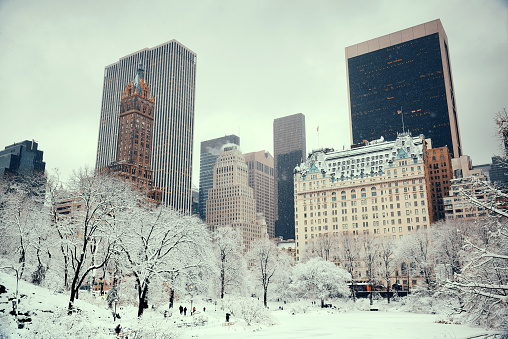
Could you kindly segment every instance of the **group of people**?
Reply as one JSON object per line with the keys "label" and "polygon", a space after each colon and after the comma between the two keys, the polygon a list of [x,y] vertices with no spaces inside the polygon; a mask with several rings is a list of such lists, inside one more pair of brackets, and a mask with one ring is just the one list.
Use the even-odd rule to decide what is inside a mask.
{"label": "group of people", "polygon": [[[183,307],[181,304],[179,307],[180,315],[182,315],[186,316],[187,311],[187,307]],[[191,315],[193,315],[196,311],[196,307],[193,307],[192,311],[191,309]],[[205,312],[206,308],[204,306],[203,308],[203,312]]]}

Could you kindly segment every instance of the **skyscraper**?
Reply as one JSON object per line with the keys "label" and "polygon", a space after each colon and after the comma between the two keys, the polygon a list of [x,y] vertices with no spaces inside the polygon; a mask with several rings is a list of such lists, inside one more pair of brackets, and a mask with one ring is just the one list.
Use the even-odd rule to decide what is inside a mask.
{"label": "skyscraper", "polygon": [[221,226],[227,226],[242,230],[241,231],[244,246],[248,249],[252,241],[267,236],[266,224],[263,217],[258,220],[256,210],[256,203],[253,190],[248,184],[248,168],[243,155],[238,149],[236,145],[224,146],[224,150],[217,159],[213,171],[213,188],[209,190],[209,193],[207,201],[206,222],[210,230],[214,231]]}
{"label": "skyscraper", "polygon": [[351,143],[357,144],[367,140],[377,139],[382,136],[387,140],[396,140],[397,132],[408,131],[415,135],[423,134],[426,138],[430,138],[434,147],[442,147],[447,146],[454,157],[460,157],[462,151],[455,99],[447,36],[439,19],[345,48],[346,58],[351,137]]}
{"label": "skyscraper", "polygon": [[0,151],[0,177],[6,174],[17,175],[29,174],[32,172],[38,172],[43,174],[45,170],[45,162],[43,162],[43,151],[38,150],[38,142],[26,140],[24,141],[7,146],[3,151]]}
{"label": "skyscraper", "polygon": [[277,220],[275,224],[275,236],[281,236],[285,239],[293,239],[295,234],[294,219],[294,201],[293,172],[294,168],[306,159],[306,147],[305,116],[301,113],[275,119],[273,125],[275,178],[275,186],[277,206]]}
{"label": "skyscraper", "polygon": [[137,186],[146,190],[154,200],[160,201],[160,191],[154,190],[153,181],[153,172],[150,165],[151,155],[151,146],[153,127],[153,122],[154,98],[150,96],[150,90],[148,85],[144,80],[144,71],[142,63],[140,62],[135,78],[129,82],[121,96],[117,151],[116,156],[116,161],[107,167]]}
{"label": "skyscraper", "polygon": [[243,154],[248,167],[248,185],[253,189],[254,197],[256,201],[256,210],[258,214],[262,213],[265,219],[267,226],[267,231],[270,238],[275,237],[275,211],[274,168],[274,159],[269,152],[263,151],[254,152]]}
{"label": "skyscraper", "polygon": [[144,80],[150,84],[151,93],[155,98],[153,132],[151,136],[151,168],[153,172],[153,184],[162,191],[162,202],[179,210],[190,214],[192,199],[191,188],[195,93],[196,54],[174,39],[153,48],[146,48],[123,57],[117,62],[106,67],[105,71],[96,163],[96,169],[101,169],[108,166],[116,160],[117,152],[120,105],[121,95],[125,87],[136,73],[137,66],[141,60],[145,66]]}
{"label": "skyscraper", "polygon": [[223,150],[224,145],[233,144],[240,146],[240,138],[234,134],[201,142],[200,157],[200,170],[199,193],[199,215],[202,220],[206,220],[206,202],[208,198],[208,190],[213,187],[213,168],[217,159]]}

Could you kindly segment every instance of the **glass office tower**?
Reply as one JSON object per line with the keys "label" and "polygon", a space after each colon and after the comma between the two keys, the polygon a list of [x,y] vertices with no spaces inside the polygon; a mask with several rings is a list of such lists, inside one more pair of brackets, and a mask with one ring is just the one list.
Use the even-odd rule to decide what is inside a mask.
{"label": "glass office tower", "polygon": [[459,157],[462,153],[447,38],[439,19],[345,48],[348,79],[348,89],[351,137],[352,145],[380,138],[382,136],[387,140],[395,140],[399,132],[408,131],[414,136],[422,134],[427,138],[431,138],[433,147],[442,147],[447,146],[454,157]]}

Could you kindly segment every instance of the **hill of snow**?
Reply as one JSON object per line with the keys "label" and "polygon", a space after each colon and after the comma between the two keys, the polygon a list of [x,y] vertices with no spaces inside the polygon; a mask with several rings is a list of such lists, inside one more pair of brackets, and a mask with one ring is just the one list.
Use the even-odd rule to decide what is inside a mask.
{"label": "hill of snow", "polygon": [[[261,302],[248,298],[232,298],[224,303],[225,309],[235,310],[230,320],[234,324],[225,324],[225,312],[219,306],[196,298],[193,303],[197,310],[196,315],[190,316],[190,300],[176,302],[176,307],[168,317],[167,303],[164,308],[147,310],[140,321],[136,316],[136,308],[132,306],[124,307],[118,310],[121,318],[114,322],[112,314],[102,297],[95,297],[84,290],[76,302],[79,312],[67,316],[68,295],[56,293],[44,288],[21,281],[19,287],[20,296],[19,319],[25,326],[19,329],[13,315],[8,313],[13,309],[10,299],[14,296],[16,284],[15,278],[0,271],[0,285],[5,286],[6,291],[0,294],[0,338],[115,338],[114,328],[119,324],[123,327],[122,332],[132,338],[189,338],[194,337],[211,338],[392,338],[466,338],[486,333],[485,330],[457,324],[438,323],[444,319],[442,315],[416,314],[399,311],[400,305],[395,303],[391,306],[385,305],[386,301],[379,301],[376,306],[380,311],[371,312],[367,300],[360,300],[354,305],[350,302],[339,303],[338,309],[322,309],[308,301],[284,304],[271,302],[269,311],[258,307]],[[178,309],[179,304],[186,306],[189,310],[186,316],[179,314]]]}

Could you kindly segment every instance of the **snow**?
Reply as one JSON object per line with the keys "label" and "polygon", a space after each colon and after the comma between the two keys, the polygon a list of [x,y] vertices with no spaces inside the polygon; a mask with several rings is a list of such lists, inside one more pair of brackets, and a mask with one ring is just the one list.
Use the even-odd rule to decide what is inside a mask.
{"label": "snow", "polygon": [[[285,304],[273,302],[269,302],[271,316],[268,324],[255,324],[247,325],[245,321],[233,315],[230,320],[235,324],[224,326],[226,311],[220,310],[220,301],[217,306],[217,312],[214,304],[195,298],[193,305],[198,310],[194,316],[181,316],[178,311],[179,304],[190,308],[190,301],[180,300],[176,301],[172,316],[165,318],[164,313],[168,304],[158,309],[147,309],[141,320],[137,319],[136,305],[125,306],[118,310],[122,318],[114,324],[111,312],[107,308],[103,297],[95,297],[84,291],[80,291],[80,298],[74,304],[82,311],[71,316],[66,314],[69,295],[58,293],[21,281],[19,291],[23,296],[19,306],[20,312],[30,311],[32,322],[22,329],[17,329],[13,316],[7,313],[12,309],[12,303],[6,299],[13,295],[16,282],[15,278],[0,271],[0,284],[6,286],[7,293],[0,294],[0,338],[58,338],[62,337],[79,338],[114,338],[113,330],[117,323],[121,323],[125,331],[134,330],[138,336],[154,338],[321,338],[465,338],[484,333],[496,333],[464,325],[436,323],[444,316],[438,315],[418,314],[403,312],[398,302],[388,307],[385,301],[375,301],[374,307],[380,308],[377,312],[369,311],[368,300],[360,300],[355,304],[348,302],[337,303],[340,309],[320,309],[318,299],[315,306],[308,300]],[[285,310],[280,310],[278,306],[283,306]]]}

